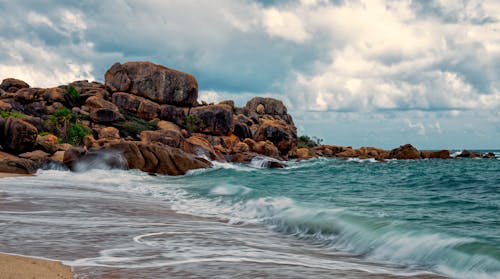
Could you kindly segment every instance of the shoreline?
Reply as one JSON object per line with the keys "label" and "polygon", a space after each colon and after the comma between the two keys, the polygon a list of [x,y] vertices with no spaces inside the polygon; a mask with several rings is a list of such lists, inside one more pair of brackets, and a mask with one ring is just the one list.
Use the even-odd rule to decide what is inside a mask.
{"label": "shoreline", "polygon": [[55,278],[62,279],[71,279],[75,276],[71,267],[64,265],[59,261],[50,260],[12,254],[0,253],[0,279],[16,278],[19,279],[30,279],[34,278],[41,279],[51,279]]}
{"label": "shoreline", "polygon": [[22,174],[14,173],[0,172],[0,180],[1,178],[14,177],[31,176],[33,176],[33,174]]}

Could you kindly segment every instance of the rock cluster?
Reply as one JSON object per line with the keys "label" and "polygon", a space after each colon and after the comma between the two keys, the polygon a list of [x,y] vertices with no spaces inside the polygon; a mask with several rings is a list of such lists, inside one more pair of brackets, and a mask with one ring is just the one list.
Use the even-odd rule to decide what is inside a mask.
{"label": "rock cluster", "polygon": [[285,159],[297,149],[297,133],[292,118],[281,101],[270,98],[253,98],[243,107],[235,107],[233,100],[216,104],[198,103],[198,83],[192,75],[148,62],[128,62],[123,64],[115,63],[105,74],[105,83],[79,81],[53,88],[32,88],[23,81],[7,78],[0,84],[0,151],[0,171],[31,173],[46,164],[57,163],[75,170],[98,161],[109,166],[131,169],[139,169],[147,172],[174,175],[182,174],[191,169],[211,167],[210,159],[225,162],[249,162],[256,156],[268,156],[277,160],[270,166],[279,167],[278,162]]}
{"label": "rock cluster", "polygon": [[[300,160],[309,159],[315,157],[333,157],[346,159],[347,158],[372,159],[379,161],[384,161],[390,159],[406,160],[423,159],[451,159],[452,157],[449,150],[440,150],[436,151],[418,150],[410,144],[406,144],[391,150],[385,150],[374,147],[363,147],[355,149],[349,146],[318,145],[310,149],[306,148],[297,148],[291,156]],[[464,150],[455,157],[461,158],[496,158],[495,153],[487,153],[481,154],[466,150]]]}

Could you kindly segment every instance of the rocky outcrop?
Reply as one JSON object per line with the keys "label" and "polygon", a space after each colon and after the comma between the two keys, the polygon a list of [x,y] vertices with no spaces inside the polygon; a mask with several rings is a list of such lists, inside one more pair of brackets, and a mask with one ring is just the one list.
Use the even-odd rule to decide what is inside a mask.
{"label": "rocky outcrop", "polygon": [[154,64],[150,62],[129,62],[124,64],[116,63],[105,73],[105,84],[113,92],[121,91],[122,92],[129,92],[133,94],[147,98],[160,104],[168,104],[184,106],[194,106],[197,104],[198,90],[198,85],[196,80],[192,75],[164,67],[164,66]]}
{"label": "rocky outcrop", "polygon": [[0,89],[4,90],[6,92],[12,93],[16,92],[21,89],[25,88],[29,88],[29,85],[25,82],[21,80],[13,78],[5,78],[0,85]]}

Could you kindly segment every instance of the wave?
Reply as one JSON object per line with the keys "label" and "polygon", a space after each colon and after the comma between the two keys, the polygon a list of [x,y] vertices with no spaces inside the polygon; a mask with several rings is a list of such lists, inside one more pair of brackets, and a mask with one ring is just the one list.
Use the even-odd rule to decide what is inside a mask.
{"label": "wave", "polygon": [[[376,262],[389,262],[412,267],[420,267],[442,274],[456,278],[500,278],[500,249],[472,238],[454,236],[415,227],[406,222],[398,221],[390,221],[386,219],[355,215],[342,208],[332,209],[316,209],[298,205],[294,200],[284,197],[267,197],[242,201],[232,204],[221,198],[211,200],[203,198],[190,201],[183,200],[179,203],[174,203],[173,208],[179,212],[208,217],[218,217],[232,224],[238,225],[245,224],[262,224],[275,231],[314,243],[332,251],[339,251],[348,252]],[[235,186],[235,192],[230,192],[226,187],[222,194],[230,193],[236,195],[241,189]],[[215,193],[221,190],[220,186],[216,186]]]}

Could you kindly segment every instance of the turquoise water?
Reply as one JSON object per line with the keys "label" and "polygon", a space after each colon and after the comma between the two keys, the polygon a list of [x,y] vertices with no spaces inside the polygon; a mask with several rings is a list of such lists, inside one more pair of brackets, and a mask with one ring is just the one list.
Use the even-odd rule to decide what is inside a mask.
{"label": "turquoise water", "polygon": [[350,252],[370,259],[419,266],[445,275],[469,278],[474,276],[500,278],[500,160],[472,159],[404,161],[392,161],[385,163],[366,161],[346,161],[320,159],[302,163],[297,163],[287,170],[270,170],[248,171],[241,169],[230,169],[211,171],[188,178],[184,187],[190,197],[209,201],[217,205],[213,210],[219,215],[229,218],[231,222],[259,222],[273,230],[323,244],[326,249],[337,249]]}
{"label": "turquoise water", "polygon": [[[302,162],[293,162],[285,169],[262,169],[257,161],[251,166],[228,164],[218,164],[212,169],[194,171],[183,177],[151,176],[138,172],[92,170],[77,174],[61,171],[43,171],[33,178],[13,178],[0,181],[7,184],[0,190],[20,200],[38,200],[48,207],[56,198],[67,202],[46,208],[48,219],[69,231],[78,230],[81,235],[66,236],[65,246],[77,250],[82,248],[74,243],[81,238],[103,239],[89,252],[79,256],[70,256],[59,253],[54,256],[73,266],[86,267],[155,268],[197,263],[188,271],[201,270],[200,276],[216,277],[221,270],[235,270],[227,264],[237,262],[251,262],[259,266],[239,272],[241,278],[253,278],[272,262],[281,267],[269,270],[267,277],[309,278],[366,278],[353,272],[360,271],[386,276],[438,275],[455,278],[500,278],[500,159],[461,159],[375,162],[370,160],[315,159]],[[60,215],[65,210],[97,222],[108,222],[110,199],[116,199],[127,208],[150,208],[139,215],[150,222],[137,221],[137,213],[113,209],[122,221],[98,228],[100,236],[96,238],[95,231]],[[21,238],[31,238],[32,222],[45,213],[12,216],[0,213],[0,222],[20,224],[14,229]],[[4,233],[1,239],[0,251],[28,254],[33,251],[17,247],[19,243]],[[45,231],[44,242],[52,237],[54,228],[37,226],[37,230]],[[186,241],[186,234],[192,236],[204,231],[202,242]],[[332,269],[353,270],[347,274],[327,276]],[[156,214],[161,206],[168,206],[174,213]],[[171,225],[159,228],[157,223],[167,218]],[[130,232],[121,241],[116,231]],[[212,274],[206,262],[215,262]],[[195,224],[181,216],[198,219]],[[53,246],[60,238],[49,243]],[[148,278],[156,278],[152,272]]]}

